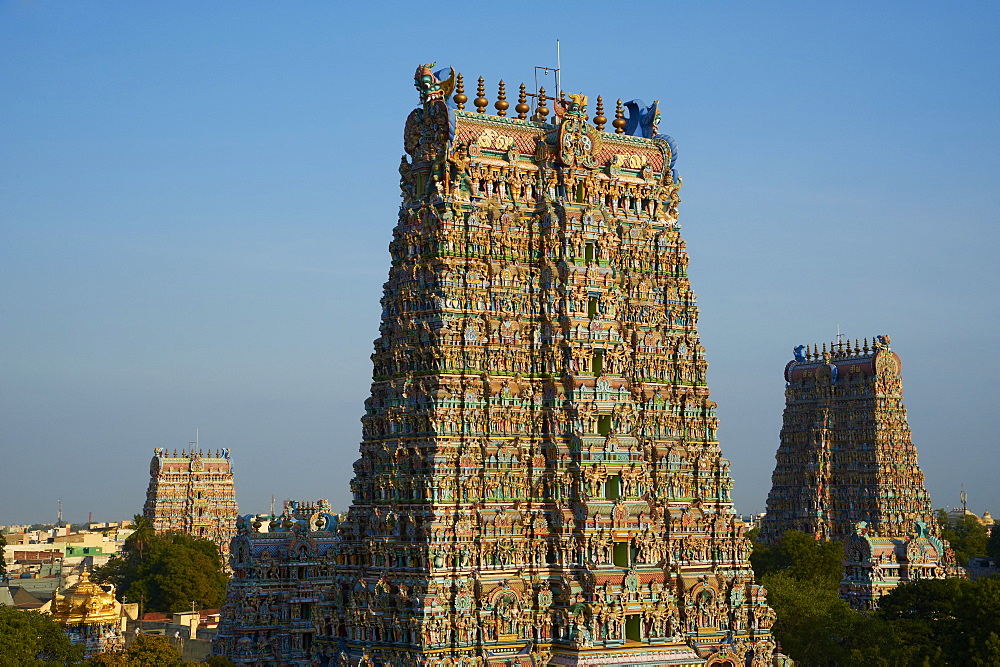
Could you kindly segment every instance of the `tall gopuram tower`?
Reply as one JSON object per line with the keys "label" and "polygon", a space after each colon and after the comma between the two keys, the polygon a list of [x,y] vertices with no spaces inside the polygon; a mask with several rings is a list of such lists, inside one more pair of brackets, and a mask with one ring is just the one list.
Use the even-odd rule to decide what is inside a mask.
{"label": "tall gopuram tower", "polygon": [[152,520],[154,531],[179,531],[218,543],[221,553],[228,554],[231,540],[234,534],[237,511],[232,465],[228,449],[204,452],[200,449],[183,450],[179,456],[175,449],[171,455],[165,448],[156,448],[150,464],[150,480],[142,515]]}
{"label": "tall gopuram tower", "polygon": [[937,538],[937,529],[902,401],[901,365],[899,356],[891,350],[889,336],[877,336],[871,341],[838,341],[827,346],[795,347],[795,358],[785,366],[786,404],[774,472],[761,534],[763,541],[776,541],[786,530],[798,530],[822,539],[838,539],[845,543],[845,576],[840,592],[857,608],[872,608],[879,598],[904,580],[959,575],[949,545]]}
{"label": "tall gopuram tower", "polygon": [[600,96],[592,119],[582,94],[563,99],[521,90],[512,106],[502,81],[491,114],[482,78],[470,106],[461,75],[424,65],[414,75],[422,104],[407,118],[401,166],[402,205],[390,248],[392,263],[384,291],[380,337],[375,341],[374,374],[349,513],[337,528],[337,583],[311,616],[318,631],[310,644],[344,664],[387,665],[632,665],[768,664],[774,646],[770,630],[774,616],[748,565],[748,541],[732,507],[729,467],[716,439],[717,419],[707,386],[705,353],[697,332],[698,312],[687,275],[688,258],[677,222],[678,189],[673,140],[658,133],[659,105],[618,104],[610,130]]}

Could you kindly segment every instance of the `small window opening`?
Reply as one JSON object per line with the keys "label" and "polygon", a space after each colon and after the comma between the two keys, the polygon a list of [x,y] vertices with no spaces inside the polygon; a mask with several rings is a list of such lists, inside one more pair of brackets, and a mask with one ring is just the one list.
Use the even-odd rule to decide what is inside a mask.
{"label": "small window opening", "polygon": [[620,498],[621,480],[619,473],[609,476],[606,482],[606,493],[605,495],[607,500],[616,500]]}
{"label": "small window opening", "polygon": [[610,435],[611,431],[611,415],[603,415],[598,417],[598,434],[604,436]]}
{"label": "small window opening", "polygon": [[603,371],[603,351],[594,351],[592,358],[592,372],[596,375],[600,375]]}
{"label": "small window opening", "polygon": [[641,615],[637,614],[626,615],[625,629],[626,639],[628,640],[640,642],[642,641],[641,630]]}
{"label": "small window opening", "polygon": [[629,567],[629,544],[626,542],[615,542],[613,548],[613,564],[618,567],[626,568]]}

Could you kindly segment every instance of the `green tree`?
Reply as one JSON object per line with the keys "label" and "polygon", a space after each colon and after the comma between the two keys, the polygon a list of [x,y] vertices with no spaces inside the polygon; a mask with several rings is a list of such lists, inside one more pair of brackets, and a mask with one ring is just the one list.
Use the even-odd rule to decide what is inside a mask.
{"label": "green tree", "polygon": [[111,652],[99,654],[87,660],[87,665],[106,667],[154,667],[179,665],[183,664],[180,650],[171,643],[167,638],[159,636],[139,634],[124,652]]}
{"label": "green tree", "polygon": [[991,531],[988,541],[987,540],[986,554],[1000,563],[1000,525],[995,525]]}
{"label": "green tree", "polygon": [[154,537],[155,533],[152,520],[146,516],[136,514],[133,518],[133,532],[125,539],[125,546],[136,551],[141,560],[145,548]]}
{"label": "green tree", "polygon": [[222,570],[222,562],[217,546],[209,540],[192,537],[183,533],[172,532],[153,535],[142,540],[126,541],[121,554],[111,558],[105,566],[97,569],[92,578],[99,583],[114,583],[126,600],[143,602],[144,610],[167,613],[190,610],[192,603],[201,608],[219,607],[224,602],[227,577]]}
{"label": "green tree", "polygon": [[4,549],[6,546],[6,539],[4,535],[0,532],[0,582],[7,578],[5,558],[4,557]]}
{"label": "green tree", "polygon": [[157,667],[182,664],[180,650],[173,645],[167,638],[158,636],[139,634],[125,652],[131,665],[137,665]]}
{"label": "green tree", "polygon": [[836,541],[819,541],[812,536],[797,530],[789,530],[773,545],[755,544],[751,556],[751,564],[757,578],[769,574],[783,572],[800,581],[807,581],[819,584],[834,592],[838,590],[843,571],[843,548],[841,543]]}
{"label": "green tree", "polygon": [[768,602],[775,610],[777,616],[772,631],[784,651],[798,663],[809,665],[816,664],[837,664],[845,662],[846,652],[840,640],[849,635],[852,624],[852,612],[833,589],[799,579],[787,572],[771,572],[760,579],[768,592]]}
{"label": "green tree", "polygon": [[958,564],[966,567],[970,558],[987,555],[988,535],[986,529],[974,515],[963,515],[953,524],[942,528],[941,537],[949,542],[955,553]]}
{"label": "green tree", "polygon": [[[791,531],[773,545],[755,544],[751,560],[759,580],[768,592],[768,602],[778,614],[773,631],[783,650],[800,665],[877,666],[955,666],[976,665],[1000,667],[1000,577],[990,577],[974,581],[959,579],[928,579],[902,584],[881,599],[876,612],[855,612],[838,597],[839,564],[835,566],[834,549],[802,533]],[[968,522],[965,537],[976,530]]]}
{"label": "green tree", "polygon": [[773,545],[755,544],[751,557],[751,563],[758,579],[768,592],[767,601],[775,610],[777,618],[772,630],[784,652],[801,665],[856,665],[860,666],[897,664],[891,656],[899,656],[903,649],[893,628],[880,618],[854,611],[840,598],[839,589],[843,568],[843,549],[840,542],[816,540],[813,536],[797,531],[788,531]]}
{"label": "green tree", "polygon": [[907,664],[956,665],[1000,665],[1000,580],[996,576],[972,581],[960,579],[926,580],[903,584],[881,599],[877,615],[890,624],[906,648]]}
{"label": "green tree", "polygon": [[48,664],[76,664],[83,658],[83,647],[73,645],[64,631],[51,617],[34,611],[28,611],[10,607],[0,606],[0,667],[17,667]]}

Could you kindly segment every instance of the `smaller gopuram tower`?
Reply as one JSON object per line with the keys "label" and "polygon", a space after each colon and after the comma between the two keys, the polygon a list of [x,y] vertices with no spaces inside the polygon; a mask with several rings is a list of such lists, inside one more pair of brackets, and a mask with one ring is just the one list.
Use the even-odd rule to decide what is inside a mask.
{"label": "smaller gopuram tower", "polygon": [[937,529],[903,405],[899,356],[890,349],[890,336],[877,336],[870,342],[837,341],[828,345],[798,346],[785,369],[786,401],[779,447],[760,537],[770,543],[789,530],[798,530],[822,539],[835,539],[845,542],[845,578],[841,585],[842,595],[857,608],[873,608],[879,597],[902,581],[957,575],[952,550],[937,537]]}
{"label": "smaller gopuram tower", "polygon": [[237,509],[232,465],[229,449],[203,451],[199,449],[183,450],[179,456],[175,449],[172,454],[163,448],[156,448],[150,466],[150,478],[143,515],[151,519],[155,532],[178,531],[216,542],[222,554],[229,554],[229,543],[235,532]]}

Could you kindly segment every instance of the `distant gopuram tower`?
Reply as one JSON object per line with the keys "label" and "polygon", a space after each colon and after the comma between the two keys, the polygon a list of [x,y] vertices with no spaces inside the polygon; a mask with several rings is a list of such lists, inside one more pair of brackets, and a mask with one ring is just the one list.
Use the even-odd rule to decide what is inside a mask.
{"label": "distant gopuram tower", "polygon": [[228,448],[214,452],[191,449],[170,454],[166,449],[156,448],[150,466],[150,480],[142,515],[152,520],[155,532],[180,531],[193,536],[208,539],[218,544],[221,553],[228,554],[231,539],[234,535],[237,512],[232,465]]}
{"label": "distant gopuram tower", "polygon": [[902,581],[956,574],[953,552],[937,536],[937,529],[902,401],[901,365],[899,356],[891,350],[889,336],[877,336],[871,341],[838,341],[826,346],[799,346],[785,369],[786,401],[778,451],[760,537],[771,543],[788,530],[795,529],[822,539],[836,539],[845,542],[846,568],[841,593],[857,608],[872,608],[879,597]]}
{"label": "distant gopuram tower", "polygon": [[[414,75],[422,104],[406,120],[401,176],[402,204],[390,247],[392,264],[384,291],[380,336],[375,343],[373,381],[352,488],[354,500],[334,544],[312,547],[305,531],[283,550],[306,568],[334,561],[337,585],[309,612],[317,636],[290,640],[287,650],[327,656],[345,665],[758,665],[771,664],[773,615],[748,565],[748,540],[732,506],[729,467],[716,439],[717,420],[706,382],[705,352],[697,331],[698,311],[687,275],[688,258],[677,222],[678,189],[673,139],[658,133],[659,104],[617,103],[609,124],[600,96],[592,112],[585,96],[519,92],[510,103],[502,81],[491,113],[482,78],[470,103],[461,74],[424,65]],[[240,660],[277,659],[282,648],[259,637]],[[247,557],[232,566],[251,570],[264,543],[247,524]]]}

